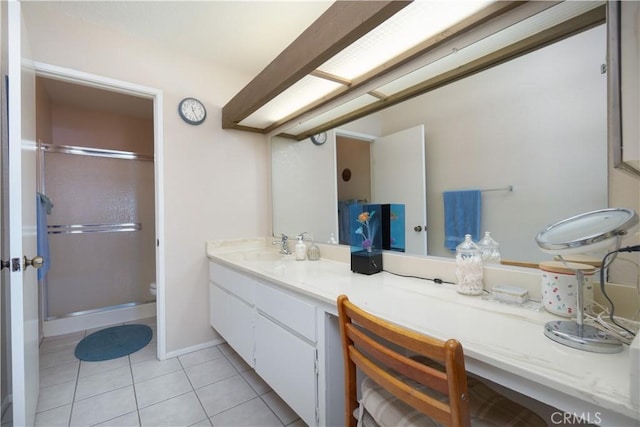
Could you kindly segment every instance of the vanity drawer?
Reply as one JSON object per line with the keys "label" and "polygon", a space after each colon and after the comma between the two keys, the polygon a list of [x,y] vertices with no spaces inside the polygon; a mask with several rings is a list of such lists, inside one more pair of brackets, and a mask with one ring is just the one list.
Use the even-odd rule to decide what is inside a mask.
{"label": "vanity drawer", "polygon": [[255,281],[249,277],[217,263],[210,262],[209,271],[209,277],[211,281],[215,283],[220,287],[226,290],[230,293],[236,296],[250,305],[253,306],[255,301],[254,291]]}
{"label": "vanity drawer", "polygon": [[312,342],[316,342],[315,306],[305,301],[275,289],[268,286],[256,286],[256,308],[260,311],[289,329],[306,338]]}

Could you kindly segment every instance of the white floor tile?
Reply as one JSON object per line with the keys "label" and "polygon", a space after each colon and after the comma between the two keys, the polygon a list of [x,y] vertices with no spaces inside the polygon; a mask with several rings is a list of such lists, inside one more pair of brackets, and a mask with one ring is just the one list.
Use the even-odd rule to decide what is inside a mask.
{"label": "white floor tile", "polygon": [[207,417],[194,392],[190,392],[139,410],[142,423],[142,426],[163,427],[163,426],[174,427],[189,426],[200,422],[206,419]]}
{"label": "white floor tile", "polygon": [[194,388],[197,389],[204,386],[233,376],[238,374],[234,367],[224,358],[218,358],[207,362],[185,368],[186,373]]}
{"label": "white floor tile", "polygon": [[210,360],[217,359],[223,357],[222,352],[216,347],[212,347],[197,351],[184,355],[178,357],[183,367],[187,367],[198,364],[203,363]]}
{"label": "white floor tile", "polygon": [[257,397],[257,395],[240,375],[222,380],[204,387],[195,390],[208,415],[212,416],[241,404]]}
{"label": "white floor tile", "polygon": [[225,354],[225,356],[230,362],[238,371],[238,372],[242,372],[247,371],[252,369],[250,365],[245,362],[245,360],[240,356],[236,353],[234,352],[229,354]]}
{"label": "white floor tile", "polygon": [[136,395],[139,408],[143,408],[170,398],[192,391],[192,387],[184,371],[180,370],[142,382],[136,383],[135,388]]}
{"label": "white floor tile", "polygon": [[39,390],[39,394],[37,408],[37,412],[43,412],[63,405],[72,403],[74,398],[74,394],[76,386],[76,379],[68,382],[54,385],[42,388]]}
{"label": "white floor tile", "polygon": [[108,420],[102,423],[95,425],[97,427],[140,427],[139,415],[137,411],[134,411],[116,418]]}
{"label": "white floor tile", "polygon": [[78,369],[81,362],[77,361],[48,368],[40,369],[40,388],[45,387],[75,380],[78,374]]}
{"label": "white floor tile", "polygon": [[229,344],[225,342],[225,343],[218,345],[217,348],[219,348],[222,353],[226,355],[229,354],[235,353],[235,351]]}
{"label": "white floor tile", "polygon": [[39,365],[41,369],[47,368],[60,365],[67,363],[74,362],[78,360],[75,356],[74,352],[76,347],[68,347],[70,348],[63,349],[59,351],[41,354],[39,359],[40,363]]}
{"label": "white floor tile", "polygon": [[84,377],[108,371],[126,366],[129,366],[129,361],[127,357],[123,357],[119,358],[105,361],[99,361],[95,362],[83,361],[81,363],[79,376]]}
{"label": "white floor tile", "polygon": [[240,373],[243,377],[256,392],[259,395],[265,394],[271,390],[270,386],[253,370],[245,371]]}
{"label": "white floor tile", "polygon": [[78,401],[100,394],[121,388],[133,384],[130,366],[123,366],[123,367],[80,378],[78,379],[75,400]]}
{"label": "white floor tile", "polygon": [[[99,329],[45,339],[40,348],[40,393],[35,426],[53,427],[58,426],[150,427],[171,426],[209,427],[214,426],[287,426],[302,427],[306,425],[277,396],[263,380],[226,343],[163,361],[157,360],[157,343],[153,342],[129,356],[107,361],[96,362],[78,361],[74,355],[76,345],[85,336]],[[155,330],[155,318],[128,323],[147,324]],[[11,423],[4,419],[1,427],[11,427]]]}
{"label": "white floor tile", "polygon": [[69,426],[69,423],[72,405],[70,404],[42,412],[36,414],[35,421],[35,427],[48,427]]}
{"label": "white floor tile", "polygon": [[157,359],[157,344],[151,341],[147,346],[129,355],[131,363],[138,363],[146,360]]}
{"label": "white floor tile", "polygon": [[182,368],[177,358],[173,358],[162,361],[155,359],[146,360],[142,362],[131,364],[135,383],[148,380],[155,377],[160,376],[173,371],[181,370]]}
{"label": "white floor tile", "polygon": [[75,348],[85,335],[84,331],[80,332],[69,334],[46,338],[42,343],[39,348],[40,354],[43,354],[60,351],[69,348]]}
{"label": "white floor tile", "polygon": [[235,426],[278,427],[284,426],[280,421],[260,398],[256,398],[251,400],[212,417],[211,419],[214,426],[227,426],[231,427]]}
{"label": "white floor tile", "polygon": [[261,396],[265,402],[277,416],[285,425],[289,424],[298,419],[300,417],[273,391],[271,391]]}
{"label": "white floor tile", "polygon": [[136,410],[136,404],[133,386],[128,386],[123,388],[104,393],[87,399],[75,402],[73,406],[70,426],[89,426],[113,419]]}
{"label": "white floor tile", "polygon": [[189,427],[212,427],[212,425],[209,419],[206,419],[199,422]]}

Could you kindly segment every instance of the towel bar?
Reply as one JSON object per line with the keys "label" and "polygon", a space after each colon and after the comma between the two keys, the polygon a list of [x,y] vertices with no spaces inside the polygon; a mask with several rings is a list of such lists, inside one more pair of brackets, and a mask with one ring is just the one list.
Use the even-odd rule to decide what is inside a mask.
{"label": "towel bar", "polygon": [[511,185],[508,186],[500,188],[495,188],[479,190],[482,192],[497,191],[513,191],[513,186]]}

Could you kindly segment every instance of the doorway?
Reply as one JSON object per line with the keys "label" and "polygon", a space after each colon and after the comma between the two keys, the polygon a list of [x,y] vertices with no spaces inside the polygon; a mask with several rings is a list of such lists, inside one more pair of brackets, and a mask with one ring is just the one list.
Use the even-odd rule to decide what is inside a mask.
{"label": "doorway", "polygon": [[42,336],[53,336],[85,329],[88,324],[98,327],[155,315],[155,252],[154,143],[153,100],[46,77],[37,76],[36,84],[37,191],[42,205],[38,232],[39,249],[48,261],[39,273],[40,311],[43,321]]}
{"label": "doorway", "polygon": [[336,130],[336,167],[338,195],[339,231],[340,244],[349,245],[349,206],[354,203],[371,203],[403,205],[404,217],[402,228],[404,228],[404,251],[412,254],[427,255],[426,156],[425,149],[424,124],[382,136],[376,137],[343,130]]}
{"label": "doorway", "polygon": [[349,219],[349,207],[355,203],[368,203],[371,199],[371,140],[356,138],[336,133],[336,175],[338,202],[338,238],[340,244],[350,245]]}
{"label": "doorway", "polygon": [[166,358],[163,309],[163,248],[161,236],[163,228],[162,195],[163,188],[162,149],[162,93],[158,90],[42,64],[36,64],[36,139],[38,143],[38,191],[51,196],[52,214],[48,215],[47,234],[50,245],[51,265],[46,277],[40,284],[41,335],[50,336],[156,316],[157,322],[157,358]]}

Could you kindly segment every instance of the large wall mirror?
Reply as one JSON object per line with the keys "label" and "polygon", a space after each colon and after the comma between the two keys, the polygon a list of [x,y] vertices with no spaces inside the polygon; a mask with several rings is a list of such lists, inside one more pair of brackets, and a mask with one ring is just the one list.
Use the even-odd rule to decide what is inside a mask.
{"label": "large wall mirror", "polygon": [[[317,240],[326,242],[332,234],[338,237],[338,184],[342,177],[335,149],[341,138],[358,139],[373,146],[378,138],[420,125],[424,125],[426,179],[427,255],[453,256],[444,246],[444,222],[443,191],[465,189],[494,190],[482,193],[481,229],[490,232],[501,245],[503,259],[536,262],[547,258],[535,245],[534,236],[547,225],[572,215],[607,207],[607,77],[605,73],[607,35],[605,25],[600,25],[513,60],[432,91],[329,132],[327,142],[319,147],[308,139],[298,142],[276,137],[272,139],[273,234],[312,232]],[[382,203],[406,203],[402,200],[371,200]],[[370,174],[375,175],[377,166],[371,163]],[[413,233],[414,224],[409,224],[408,233]],[[406,186],[419,185],[407,181]]]}

